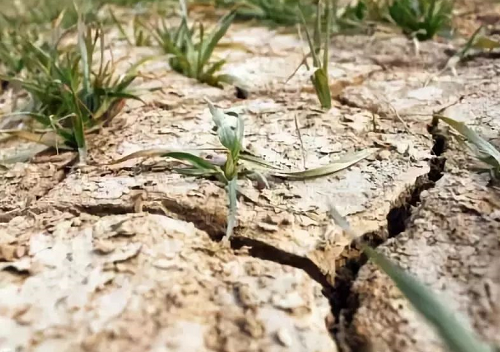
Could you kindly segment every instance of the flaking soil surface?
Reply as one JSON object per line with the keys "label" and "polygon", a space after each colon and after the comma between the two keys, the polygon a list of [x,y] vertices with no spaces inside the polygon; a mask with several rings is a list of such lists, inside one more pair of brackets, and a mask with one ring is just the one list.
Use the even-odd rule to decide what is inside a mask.
{"label": "flaking soil surface", "polygon": [[[362,237],[433,288],[485,339],[499,343],[500,279],[498,272],[500,205],[498,189],[484,176],[470,170],[474,160],[468,157],[443,126],[429,134],[432,112],[457,102],[443,113],[470,124],[496,145],[500,126],[499,89],[500,64],[490,57],[477,56],[457,67],[457,76],[450,71],[439,72],[449,59],[446,49],[459,48],[460,42],[432,41],[421,44],[417,55],[412,41],[400,35],[338,36],[332,39],[330,71],[335,106],[328,112],[320,111],[305,68],[284,83],[300,62],[306,46],[295,34],[239,23],[231,27],[216,55],[227,59],[226,71],[239,76],[251,86],[247,100],[237,99],[232,89],[214,89],[174,73],[165,62],[149,62],[142,67],[138,85],[163,88],[143,97],[145,104],[131,101],[110,125],[90,137],[88,166],[75,167],[76,154],[46,152],[25,163],[16,163],[0,171],[0,351],[311,351],[444,351],[440,342],[382,273],[366,261],[327,215],[332,203]],[[373,149],[373,155],[334,175],[303,181],[269,178],[270,187],[263,189],[253,180],[240,180],[237,226],[229,243],[223,241],[228,206],[224,186],[216,181],[179,175],[172,170],[178,164],[162,158],[136,159],[117,165],[104,165],[137,150],[152,148],[193,149],[219,146],[204,96],[221,108],[239,113],[245,121],[244,148],[283,169],[300,169],[324,165],[354,151]],[[128,47],[124,41],[112,42],[115,58],[124,66],[152,53],[152,49]],[[27,151],[35,145],[12,139],[1,142],[1,159]],[[474,18],[461,21],[464,32],[487,10],[479,8]],[[222,157],[210,151],[212,159]]]}

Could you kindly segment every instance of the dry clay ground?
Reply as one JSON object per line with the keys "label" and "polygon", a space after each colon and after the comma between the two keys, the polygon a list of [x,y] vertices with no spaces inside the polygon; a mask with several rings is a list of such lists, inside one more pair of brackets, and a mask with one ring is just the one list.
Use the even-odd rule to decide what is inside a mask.
{"label": "dry clay ground", "polygon": [[[229,60],[225,69],[250,83],[252,92],[248,100],[238,100],[231,89],[210,88],[172,72],[164,62],[152,62],[143,67],[141,86],[162,86],[164,90],[145,95],[146,105],[131,101],[113,124],[90,138],[89,167],[73,168],[74,153],[43,154],[28,163],[16,163],[0,175],[0,351],[267,351],[358,351],[371,347],[373,351],[444,351],[439,341],[384,275],[361,258],[355,246],[349,246],[341,231],[328,219],[328,205],[331,201],[365,239],[442,295],[482,337],[500,344],[500,190],[488,184],[488,177],[469,171],[472,160],[450,139],[446,127],[431,135],[427,128],[432,112],[463,98],[461,102],[449,108],[446,114],[472,125],[489,138],[497,138],[500,126],[499,87],[500,64],[490,57],[478,56],[458,67],[456,77],[449,70],[424,85],[446,62],[448,43],[424,42],[417,57],[412,42],[401,36],[337,37],[332,41],[330,74],[335,101],[334,108],[325,114],[315,109],[317,103],[304,69],[287,84],[283,83],[302,59],[301,43],[296,37],[265,28],[234,24],[223,41],[233,46],[216,54]],[[115,166],[97,166],[138,150],[154,147],[173,148],[212,147],[218,145],[204,96],[223,108],[239,112],[245,119],[245,148],[282,167],[298,169],[326,164],[346,153],[367,148],[377,149],[373,156],[335,175],[308,181],[271,180],[270,188],[260,190],[248,180],[242,180],[237,229],[229,248],[221,244],[226,219],[225,189],[215,181],[182,176],[170,171],[174,163],[162,159],[129,161]],[[23,151],[32,145],[11,139],[1,145],[2,158]],[[135,58],[149,53],[149,48],[130,48],[116,40],[112,49]],[[295,119],[302,135],[300,142]]]}

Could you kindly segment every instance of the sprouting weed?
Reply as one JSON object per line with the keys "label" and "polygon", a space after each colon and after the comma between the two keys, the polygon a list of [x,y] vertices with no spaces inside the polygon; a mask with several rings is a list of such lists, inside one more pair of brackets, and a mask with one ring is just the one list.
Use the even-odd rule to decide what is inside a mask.
{"label": "sprouting weed", "polygon": [[[111,163],[116,164],[136,158],[159,156],[172,158],[187,163],[190,167],[176,168],[176,172],[187,175],[201,177],[215,178],[227,187],[228,203],[229,208],[226,233],[226,238],[229,239],[233,233],[236,224],[238,187],[238,179],[247,177],[260,180],[263,184],[267,185],[267,175],[290,180],[302,180],[326,176],[347,168],[371,155],[374,151],[373,149],[363,150],[347,155],[325,166],[301,171],[292,171],[282,170],[260,158],[245,151],[243,147],[244,125],[242,117],[233,113],[225,113],[213,105],[207,98],[206,100],[216,128],[219,140],[225,155],[224,163],[217,163],[212,160],[208,160],[187,151],[180,151],[160,149],[145,150],[133,153]],[[221,151],[220,147],[213,150]]]}
{"label": "sprouting weed", "polygon": [[[327,4],[323,15],[321,3],[317,6],[317,12],[313,34],[311,35],[307,27],[307,23],[302,10],[300,12],[306,35],[309,46],[310,52],[303,60],[301,65],[305,65],[308,71],[312,72],[311,79],[313,85],[322,108],[327,109],[331,109],[331,96],[328,73],[329,57],[329,48],[332,17],[332,11],[331,4]],[[308,56],[312,56],[312,71],[308,61]],[[323,27],[323,22],[325,23]]]}
{"label": "sprouting weed", "polygon": [[222,18],[216,26],[210,33],[205,33],[204,25],[200,23],[196,23],[189,27],[186,13],[184,13],[180,24],[177,28],[172,28],[164,21],[156,29],[152,31],[158,43],[165,53],[171,56],[169,60],[170,66],[176,71],[188,77],[197,79],[199,81],[217,87],[221,87],[221,83],[226,81],[226,75],[218,75],[218,73],[225,63],[225,60],[218,60],[212,63],[211,58],[217,44],[227,31],[235,16],[234,10]]}

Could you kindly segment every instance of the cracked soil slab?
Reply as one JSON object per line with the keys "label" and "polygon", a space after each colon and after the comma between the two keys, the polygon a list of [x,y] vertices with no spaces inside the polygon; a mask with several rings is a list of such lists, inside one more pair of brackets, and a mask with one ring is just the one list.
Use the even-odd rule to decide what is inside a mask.
{"label": "cracked soil slab", "polygon": [[2,265],[0,276],[0,306],[1,316],[0,347],[5,348],[39,351],[85,351],[89,350],[128,351],[335,351],[335,346],[323,322],[330,308],[319,285],[301,270],[249,257],[244,250],[235,253],[212,241],[207,234],[182,221],[159,215],[137,214],[98,217],[83,214],[77,217],[67,213],[56,212],[16,218],[1,226],[1,230],[2,248],[8,245],[27,254]]}
{"label": "cracked soil slab", "polygon": [[[436,75],[449,57],[444,53],[450,43],[422,42],[417,57],[412,41],[401,36],[337,36],[332,40],[330,72],[335,106],[327,113],[320,113],[305,68],[285,83],[302,59],[304,44],[297,36],[266,28],[237,24],[230,29],[216,57],[227,59],[226,73],[239,74],[248,84],[252,95],[245,101],[236,98],[232,89],[218,90],[172,72],[164,60],[142,65],[139,86],[162,88],[143,97],[146,104],[130,101],[112,124],[89,138],[89,167],[71,168],[75,154],[40,155],[30,163],[18,163],[0,172],[0,347],[30,351],[197,351],[346,352],[347,347],[371,346],[376,351],[442,351],[441,343],[382,274],[369,265],[362,267],[351,291],[358,304],[342,328],[352,335],[342,339],[328,331],[335,319],[330,313],[347,307],[335,307],[328,300],[335,283],[336,271],[350,262],[347,240],[327,216],[331,202],[358,232],[382,240],[391,232],[388,215],[418,189],[420,181],[432,178],[430,165],[437,160],[427,128],[432,112],[463,97],[461,103],[448,108],[448,113],[476,126],[488,138],[498,137],[498,63],[480,58],[457,67],[458,77],[448,72]],[[406,231],[380,247],[385,253],[436,290],[442,292],[482,336],[498,343],[499,279],[497,269],[499,221],[498,192],[488,187],[484,178],[448,165],[447,173],[434,187],[424,192]],[[230,248],[219,242],[225,232],[227,208],[224,185],[212,180],[181,176],[171,170],[179,164],[159,158],[129,161],[119,165],[103,165],[133,152],[150,148],[190,149],[219,147],[204,97],[209,97],[218,107],[240,113],[245,121],[245,149],[284,169],[301,169],[324,165],[352,151],[376,149],[372,156],[336,174],[315,180],[289,181],[269,177],[270,189],[262,189],[257,181],[241,180],[237,227]],[[111,43],[123,68],[135,60],[155,53],[147,48],[129,48],[122,40]],[[2,142],[2,157],[23,147],[17,141]],[[201,154],[216,160],[222,156],[205,150]]]}

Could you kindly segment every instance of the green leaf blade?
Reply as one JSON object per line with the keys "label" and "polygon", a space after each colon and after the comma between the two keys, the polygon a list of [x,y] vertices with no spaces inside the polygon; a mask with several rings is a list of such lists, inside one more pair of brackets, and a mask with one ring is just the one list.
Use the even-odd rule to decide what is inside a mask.
{"label": "green leaf blade", "polygon": [[469,329],[467,329],[456,319],[454,314],[443,305],[429,289],[412,276],[408,274],[385,257],[369,247],[365,247],[364,251],[371,260],[390,277],[416,310],[435,328],[443,340],[452,351],[457,352],[494,352],[493,348],[478,340]]}
{"label": "green leaf blade", "polygon": [[351,166],[373,154],[377,150],[373,149],[367,149],[347,155],[327,165],[320,167],[303,171],[271,171],[271,175],[287,179],[296,180],[301,180],[327,176],[347,168]]}
{"label": "green leaf blade", "polygon": [[227,186],[227,190],[229,205],[228,217],[227,218],[226,239],[229,240],[232,236],[236,225],[237,207],[237,178],[233,178],[233,179],[229,181]]}
{"label": "green leaf blade", "polygon": [[[491,165],[499,169],[500,167],[500,152],[491,144],[480,136],[473,130],[464,124],[453,119],[445,116],[435,116],[449,125],[476,147],[480,153],[485,154],[490,157],[496,162],[496,165]],[[480,159],[483,156],[479,155]]]}

